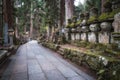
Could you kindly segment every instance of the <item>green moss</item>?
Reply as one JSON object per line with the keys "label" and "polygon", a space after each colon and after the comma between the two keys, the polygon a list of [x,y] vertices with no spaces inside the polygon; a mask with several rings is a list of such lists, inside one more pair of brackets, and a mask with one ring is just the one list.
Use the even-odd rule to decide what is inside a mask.
{"label": "green moss", "polygon": [[108,16],[109,18],[113,18],[115,14],[118,14],[116,13],[120,12],[120,9],[115,9],[117,10],[113,10]]}
{"label": "green moss", "polygon": [[89,46],[88,44],[86,48],[88,49],[92,49],[96,48],[96,44],[94,43],[89,43]]}
{"label": "green moss", "polygon": [[75,23],[71,23],[70,26],[70,27],[74,27],[75,25]]}
{"label": "green moss", "polygon": [[116,34],[120,35],[120,32],[112,32],[112,35]]}
{"label": "green moss", "polygon": [[97,20],[97,17],[95,16],[91,16],[88,21],[88,23],[89,23],[93,22]]}
{"label": "green moss", "polygon": [[100,21],[109,19],[110,18],[114,18],[114,15],[118,13],[119,11],[120,13],[120,9],[116,9],[111,12],[109,13],[103,13],[99,16],[98,20]]}
{"label": "green moss", "polygon": [[76,19],[77,17],[78,16],[73,16],[72,19]]}
{"label": "green moss", "polygon": [[115,39],[116,41],[119,40],[120,42],[120,37],[114,37],[114,41]]}
{"label": "green moss", "polygon": [[[83,50],[85,51],[71,49],[69,48],[65,48],[64,50],[66,51],[63,51],[68,53],[67,55],[66,53],[66,58],[67,58],[73,61],[74,62],[78,63],[76,64],[81,64],[86,66],[94,70],[97,74],[99,79],[96,80],[118,80],[120,79],[119,75],[120,77],[120,59],[117,58],[112,56],[113,57],[106,55],[103,54],[105,53],[102,54],[97,51],[94,51],[94,52],[90,50]],[[105,45],[101,44],[96,44],[96,46],[100,46],[102,47]],[[86,44],[85,42],[81,42],[81,43],[85,43]],[[91,45],[90,43],[89,45]]]}
{"label": "green moss", "polygon": [[111,12],[108,16],[108,18],[114,18],[114,15],[117,13],[113,11],[114,12]]}
{"label": "green moss", "polygon": [[118,48],[118,44],[116,43],[111,43],[113,44],[109,44],[105,45],[107,46],[107,49],[112,50],[114,50]]}
{"label": "green moss", "polygon": [[100,21],[108,19],[108,13],[103,13],[99,16],[98,20],[99,18],[99,22]]}
{"label": "green moss", "polygon": [[82,21],[83,20],[80,20],[76,22],[76,25],[80,25]]}
{"label": "green moss", "polygon": [[76,46],[81,47],[86,47],[89,43],[90,42],[82,41],[77,41],[76,44]]}
{"label": "green moss", "polygon": [[97,44],[95,45],[97,45],[95,49],[95,50],[100,51],[105,51],[107,47],[106,46],[106,45],[99,43]]}
{"label": "green moss", "polygon": [[74,24],[76,23],[70,23],[72,24],[69,24],[65,27],[69,28],[77,26]]}
{"label": "green moss", "polygon": [[70,24],[68,24],[67,23],[66,28],[69,28],[70,26]]}
{"label": "green moss", "polygon": [[112,11],[115,13],[116,15],[116,13],[120,12],[120,8],[118,8]]}
{"label": "green moss", "polygon": [[112,35],[113,35],[113,39],[116,40],[120,40],[120,36],[119,38],[120,34],[120,32],[113,32]]}

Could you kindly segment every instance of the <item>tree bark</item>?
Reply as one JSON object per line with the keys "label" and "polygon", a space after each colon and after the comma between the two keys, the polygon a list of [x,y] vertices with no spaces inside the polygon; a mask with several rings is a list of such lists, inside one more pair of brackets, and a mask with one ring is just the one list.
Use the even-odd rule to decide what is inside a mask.
{"label": "tree bark", "polygon": [[30,23],[30,36],[32,39],[33,35],[33,15],[32,10],[33,6],[31,2],[31,10]]}
{"label": "tree bark", "polygon": [[66,25],[69,18],[70,20],[73,16],[74,8],[74,0],[65,0],[65,9],[66,21]]}
{"label": "tree bark", "polygon": [[7,45],[8,43],[8,19],[7,8],[8,10],[7,4],[7,0],[3,0],[3,11],[4,23],[4,45]]}
{"label": "tree bark", "polygon": [[107,1],[105,0],[101,0],[101,11],[103,14],[104,10],[104,3]]}
{"label": "tree bark", "polygon": [[64,25],[65,17],[65,0],[61,0],[60,3],[60,26],[63,26]]}
{"label": "tree bark", "polygon": [[2,4],[0,6],[2,10],[1,9],[0,18],[0,38],[4,37],[2,36],[3,34],[3,14],[2,16],[3,12],[3,1],[2,3],[3,0],[0,1]]}
{"label": "tree bark", "polygon": [[19,37],[18,34],[18,17],[16,17],[16,22],[15,33],[15,37],[18,38]]}

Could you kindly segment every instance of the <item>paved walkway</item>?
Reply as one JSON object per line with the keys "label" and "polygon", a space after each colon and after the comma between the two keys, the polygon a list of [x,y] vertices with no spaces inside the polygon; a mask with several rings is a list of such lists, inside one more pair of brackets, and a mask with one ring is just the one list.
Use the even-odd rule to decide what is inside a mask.
{"label": "paved walkway", "polygon": [[1,79],[0,80],[94,80],[94,79],[83,72],[60,57],[55,54],[52,53],[55,53],[50,50],[45,48],[38,44],[37,43],[36,41],[31,41],[21,46],[20,47],[17,51],[17,53],[10,58],[11,60],[11,62],[8,67],[5,71]]}

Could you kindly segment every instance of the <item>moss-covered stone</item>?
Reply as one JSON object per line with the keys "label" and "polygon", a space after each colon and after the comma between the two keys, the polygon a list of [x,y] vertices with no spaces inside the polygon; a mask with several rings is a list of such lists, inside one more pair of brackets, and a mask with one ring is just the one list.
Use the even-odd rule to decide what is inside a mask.
{"label": "moss-covered stone", "polygon": [[101,21],[102,21],[106,20],[110,18],[114,18],[114,15],[118,13],[119,11],[120,13],[120,9],[115,9],[117,10],[113,10],[112,12],[103,13],[99,16],[98,20]]}
{"label": "moss-covered stone", "polygon": [[[111,48],[115,48],[116,45],[113,44],[109,45],[98,44],[90,43],[83,42],[79,42],[81,44],[85,44],[81,46],[85,47],[85,45],[89,45],[90,46],[86,46],[88,47],[84,50],[80,48],[81,49],[76,49],[72,48],[72,49],[68,47],[64,48],[61,47],[59,50],[60,50],[62,50],[63,54],[64,52],[63,57],[68,59],[74,62],[79,65],[83,65],[87,66],[96,72],[97,75],[98,73],[98,79],[101,80],[118,80],[120,79],[119,75],[120,77],[120,54],[118,54],[119,52],[111,50],[113,49]],[[51,43],[44,43],[45,46],[49,48],[54,50],[58,50],[59,49],[57,49],[55,44]],[[98,50],[93,49],[95,48]],[[110,52],[112,53],[107,53]],[[75,41],[77,42],[79,41]],[[105,77],[106,76],[108,77]]]}
{"label": "moss-covered stone", "polygon": [[[115,73],[119,73],[120,72],[120,68],[117,66],[120,66],[119,63],[120,63],[120,59],[117,59],[114,57],[105,56],[105,55],[95,52],[91,52],[90,50],[82,51],[78,50],[74,50],[65,48],[66,49],[64,49],[66,53],[66,50],[68,54],[69,53],[68,59],[73,60],[71,61],[78,63],[76,64],[88,65],[91,69],[95,70],[98,75],[98,79],[103,80],[104,76],[110,76],[104,79],[105,80],[109,80],[107,79],[111,80],[115,79],[113,80],[119,80],[120,78],[117,76],[120,76],[119,74],[115,75]],[[113,79],[108,78],[110,77]],[[117,67],[119,68],[114,68]],[[114,76],[113,74],[114,72]]]}
{"label": "moss-covered stone", "polygon": [[88,21],[88,23],[93,23],[91,22],[97,21],[97,17],[95,16],[91,16]]}
{"label": "moss-covered stone", "polygon": [[80,20],[76,22],[76,26],[79,26],[81,24],[82,20]]}

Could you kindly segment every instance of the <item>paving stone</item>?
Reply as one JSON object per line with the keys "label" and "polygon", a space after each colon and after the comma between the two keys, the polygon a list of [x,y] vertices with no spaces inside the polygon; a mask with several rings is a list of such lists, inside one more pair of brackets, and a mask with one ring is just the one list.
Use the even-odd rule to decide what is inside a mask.
{"label": "paving stone", "polygon": [[42,71],[39,65],[30,65],[32,66],[28,66],[28,73],[31,74],[37,73],[41,73]]}
{"label": "paving stone", "polygon": [[38,55],[35,57],[39,60],[45,60],[45,57],[42,55]]}
{"label": "paving stone", "polygon": [[58,57],[48,56],[45,57],[50,61],[54,63],[56,63],[60,62],[58,59]]}
{"label": "paving stone", "polygon": [[54,65],[52,65],[49,61],[45,60],[47,61],[39,61],[41,60],[38,61],[41,66],[44,72],[45,71],[56,69]]}
{"label": "paving stone", "polygon": [[2,76],[4,77],[5,76],[10,76],[12,73],[15,61],[13,61],[15,60],[11,61],[7,68],[3,74]]}
{"label": "paving stone", "polygon": [[44,74],[42,73],[36,73],[34,74],[30,74],[29,76],[29,80],[47,80]]}
{"label": "paving stone", "polygon": [[37,60],[35,59],[30,59],[32,60],[27,60],[28,66],[37,65],[39,65]]}
{"label": "paving stone", "polygon": [[13,73],[18,73],[27,72],[27,65],[25,64],[19,64],[21,65],[16,65],[13,70]]}
{"label": "paving stone", "polygon": [[76,76],[78,77],[73,77],[66,79],[69,80],[86,80],[86,79],[80,76]]}
{"label": "paving stone", "polygon": [[83,77],[87,78],[85,79],[88,80],[95,80],[95,79],[87,74],[81,70],[72,65],[63,59],[59,57],[56,59],[61,60],[58,62],[61,62],[67,66],[69,66],[69,68],[70,68]]}
{"label": "paving stone", "polygon": [[16,73],[18,74],[13,74],[10,80],[28,80],[27,73]]}
{"label": "paving stone", "polygon": [[66,80],[64,76],[57,70],[50,70],[52,71],[47,71],[46,74],[48,80]]}
{"label": "paving stone", "polygon": [[60,72],[66,77],[71,77],[78,76],[78,74],[72,70],[66,67],[58,66],[60,67],[57,67]]}
{"label": "paving stone", "polygon": [[29,50],[28,49],[29,52],[27,54],[27,58],[30,59],[34,59],[35,57],[35,55]]}

